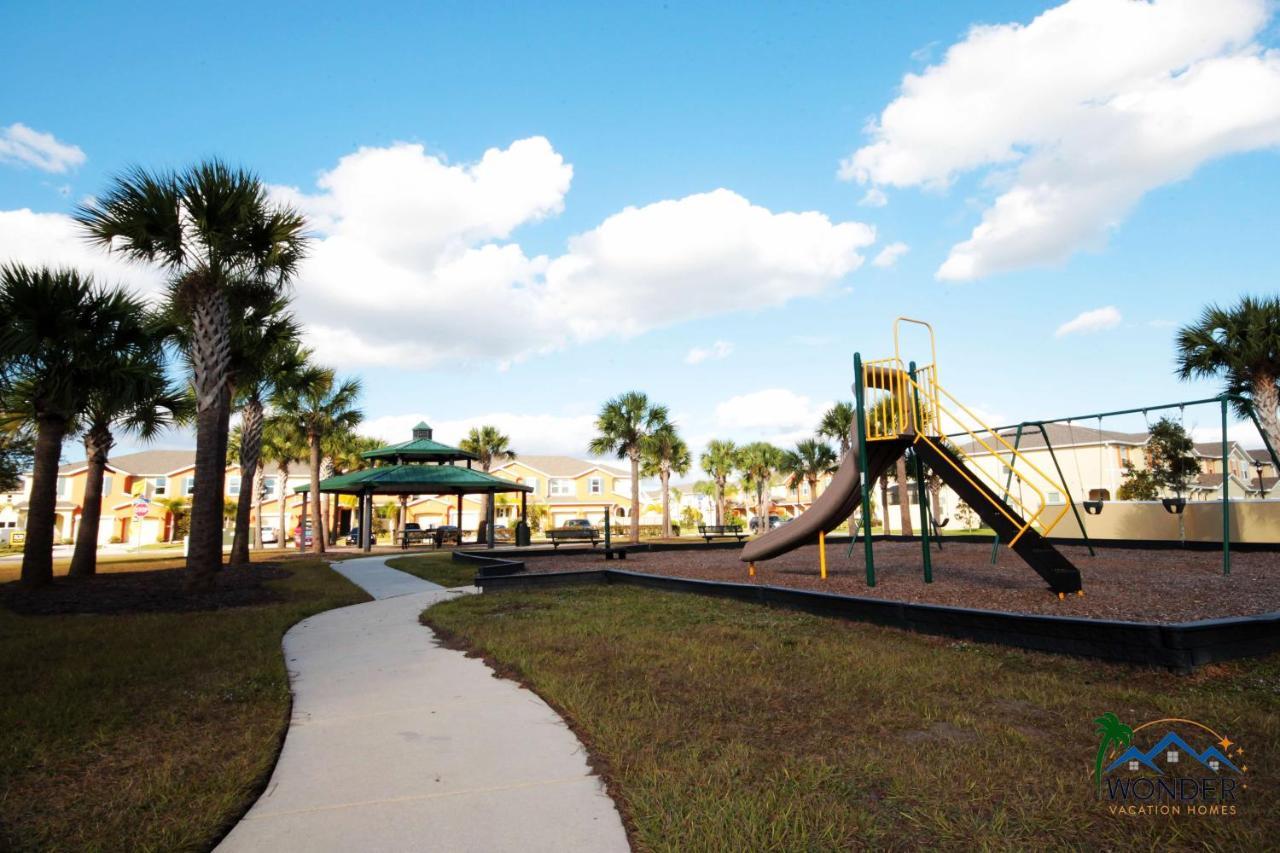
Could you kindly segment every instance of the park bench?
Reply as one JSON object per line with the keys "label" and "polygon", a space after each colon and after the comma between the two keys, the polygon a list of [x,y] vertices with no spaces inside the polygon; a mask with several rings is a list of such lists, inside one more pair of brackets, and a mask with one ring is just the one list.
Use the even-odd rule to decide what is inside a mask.
{"label": "park bench", "polygon": [[552,543],[555,549],[564,542],[574,542],[589,541],[593,549],[600,540],[598,529],[585,527],[573,527],[548,530],[545,535]]}
{"label": "park bench", "polygon": [[709,525],[699,524],[698,529],[699,535],[703,537],[708,543],[714,538],[728,538],[733,537],[742,542],[745,536],[740,525]]}
{"label": "park bench", "polygon": [[461,545],[463,532],[455,528],[436,528],[427,532],[432,535],[434,546],[438,548],[447,543],[457,545]]}
{"label": "park bench", "polygon": [[412,544],[417,544],[429,541],[434,542],[434,532],[429,530],[413,529],[411,530],[403,530],[401,538],[401,549],[407,549]]}

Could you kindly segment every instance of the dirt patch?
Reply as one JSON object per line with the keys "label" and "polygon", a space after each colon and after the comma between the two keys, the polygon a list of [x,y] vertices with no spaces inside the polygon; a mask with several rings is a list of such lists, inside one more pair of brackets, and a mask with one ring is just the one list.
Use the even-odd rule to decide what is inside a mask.
{"label": "dirt patch", "polygon": [[[989,545],[943,542],[943,551],[932,550],[933,584],[924,584],[920,544],[908,542],[884,542],[875,544],[876,587],[868,587],[861,544],[848,556],[848,544],[828,545],[828,580],[819,579],[817,546],[807,546],[770,561],[758,564],[756,578],[749,578],[738,549],[687,549],[678,551],[634,552],[617,568],[639,572],[731,582],[773,585],[908,602],[1048,615],[1167,623],[1280,611],[1280,553],[1233,553],[1231,575],[1223,576],[1221,552],[1100,548],[1092,558],[1085,547],[1064,546],[1060,549],[1081,571],[1085,595],[1058,599],[1035,572],[1015,555],[1003,547],[994,566]],[[607,567],[600,554],[566,554],[526,561],[530,572],[571,571]]]}
{"label": "dirt patch", "polygon": [[283,595],[267,586],[266,581],[287,578],[292,572],[274,564],[256,564],[248,567],[223,568],[218,574],[215,588],[208,592],[190,593],[185,588],[187,572],[173,569],[98,575],[89,579],[56,578],[51,585],[36,589],[29,589],[16,582],[0,585],[0,605],[23,615],[147,613],[204,611],[264,604],[283,600]]}

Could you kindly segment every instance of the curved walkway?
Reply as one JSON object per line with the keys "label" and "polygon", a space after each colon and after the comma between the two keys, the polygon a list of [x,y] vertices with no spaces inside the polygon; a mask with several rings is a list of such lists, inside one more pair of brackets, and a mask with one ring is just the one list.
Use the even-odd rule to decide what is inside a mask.
{"label": "curved walkway", "polygon": [[382,556],[335,563],[332,567],[368,591],[377,600],[319,614],[296,624],[283,638],[294,698],[292,717],[280,758],[265,792],[221,844],[218,851],[515,851],[621,851],[629,849],[621,820],[600,779],[589,770],[581,744],[555,712],[533,693],[498,677],[481,661],[442,647],[417,618],[424,608],[458,594],[386,566]]}

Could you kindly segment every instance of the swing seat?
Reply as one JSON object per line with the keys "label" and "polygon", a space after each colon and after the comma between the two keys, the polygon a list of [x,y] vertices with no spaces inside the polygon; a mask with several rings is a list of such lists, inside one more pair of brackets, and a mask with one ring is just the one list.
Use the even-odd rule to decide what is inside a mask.
{"label": "swing seat", "polygon": [[1183,514],[1186,506],[1186,499],[1181,497],[1165,498],[1161,500],[1164,508],[1168,513],[1178,515]]}
{"label": "swing seat", "polygon": [[1082,504],[1087,514],[1092,515],[1100,515],[1103,510],[1104,502],[1100,500],[1084,500]]}

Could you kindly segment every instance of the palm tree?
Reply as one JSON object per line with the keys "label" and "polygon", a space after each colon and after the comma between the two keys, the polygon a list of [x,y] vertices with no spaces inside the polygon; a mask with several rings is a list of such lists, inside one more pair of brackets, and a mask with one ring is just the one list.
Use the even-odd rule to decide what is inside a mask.
{"label": "palm tree", "polygon": [[[516,459],[516,452],[510,448],[510,438],[496,426],[483,425],[471,429],[466,438],[460,442],[459,448],[476,456],[482,471],[489,473],[493,463]],[[477,526],[477,542],[487,542],[487,528],[492,509],[493,495],[488,493],[485,497],[483,516]]]}
{"label": "palm tree", "polygon": [[673,424],[668,423],[653,432],[644,442],[642,448],[643,472],[645,476],[659,476],[662,490],[662,498],[663,538],[671,538],[671,524],[670,501],[671,496],[670,479],[672,472],[682,475],[688,472],[691,462],[689,448],[679,436]]}
{"label": "palm tree", "polygon": [[135,319],[145,313],[143,303],[121,290],[96,287],[91,278],[69,269],[36,269],[12,263],[0,268],[0,360],[5,398],[3,410],[35,425],[32,484],[21,576],[24,585],[39,586],[52,581],[52,550],[56,514],[58,467],[63,441],[76,416],[83,411],[100,373],[98,368],[104,357],[140,351],[152,346],[151,334]]}
{"label": "palm tree", "polygon": [[[386,441],[361,435],[352,430],[345,430],[328,435],[323,444],[331,476],[352,472],[368,466],[362,454],[387,445]],[[336,527],[340,504],[339,495],[333,494],[331,504],[332,508],[329,518],[334,520],[331,526]],[[336,533],[331,528],[329,540],[331,544],[336,543]]]}
{"label": "palm tree", "polygon": [[[292,467],[305,461],[309,454],[306,437],[298,427],[296,422],[284,416],[276,415],[265,419],[260,457],[263,464],[274,464],[280,472],[278,492],[278,504],[279,524],[277,540],[279,548],[286,548],[288,479]],[[261,507],[259,502],[258,525],[262,525]]]}
{"label": "palm tree", "polygon": [[772,478],[779,469],[783,461],[783,452],[775,446],[766,442],[754,442],[739,449],[737,456],[737,468],[742,471],[745,483],[755,492],[757,505],[758,533],[765,533],[769,531],[770,507],[770,496],[769,492]]}
{"label": "palm tree", "polygon": [[597,436],[590,441],[588,451],[597,456],[614,453],[618,459],[630,459],[631,484],[630,540],[634,543],[639,543],[639,525],[640,505],[639,494],[640,458],[646,438],[668,423],[668,409],[664,406],[651,403],[643,392],[630,391],[606,402],[596,420]]}
{"label": "palm tree", "polygon": [[[883,427],[892,421],[894,408],[892,398],[886,396],[870,408],[866,415],[868,431],[883,431]],[[882,532],[887,534],[889,530],[888,513],[888,494],[889,476],[888,472],[880,477],[879,483],[881,500],[880,499]]]}
{"label": "palm tree", "polygon": [[312,511],[313,549],[318,555],[326,551],[326,533],[321,509],[322,497],[319,490],[322,462],[322,442],[328,434],[354,429],[364,417],[356,405],[362,387],[358,379],[347,379],[339,384],[332,370],[324,370],[317,381],[306,383],[306,387],[290,389],[281,399],[281,413],[294,421],[299,431],[306,436],[310,455],[310,485],[307,499]]}
{"label": "palm tree", "polygon": [[716,514],[716,525],[725,525],[725,505],[728,480],[737,466],[737,446],[730,440],[713,439],[708,444],[706,449],[700,458],[700,464],[703,471],[712,477],[715,486]]}
{"label": "palm tree", "polygon": [[[241,474],[240,496],[258,496],[256,484],[263,468],[261,454],[266,403],[317,380],[318,372],[308,364],[309,352],[298,345],[296,326],[291,317],[274,311],[251,327],[243,330],[237,352],[236,380],[241,419],[237,461]],[[260,524],[250,533],[250,518],[253,508],[253,500],[240,500],[236,514],[229,562],[234,565],[248,564],[250,545],[260,545]]]}
{"label": "palm tree", "polygon": [[1178,374],[1182,379],[1220,377],[1224,380],[1224,392],[1235,395],[1234,406],[1238,415],[1247,417],[1250,405],[1257,415],[1271,447],[1280,454],[1280,416],[1276,413],[1280,402],[1280,297],[1246,297],[1229,309],[1212,304],[1205,308],[1198,322],[1179,329],[1176,337]]}
{"label": "palm tree", "polygon": [[[836,442],[842,459],[851,451],[853,434],[856,426],[856,413],[854,405],[848,402],[838,402],[825,412],[818,426],[817,433],[819,437],[823,437]],[[848,519],[848,529],[851,536],[856,536],[855,511]]]}
{"label": "palm tree", "polygon": [[117,177],[107,192],[78,207],[75,215],[94,243],[137,260],[158,263],[171,273],[170,301],[190,329],[188,352],[197,405],[195,486],[188,557],[189,586],[194,589],[211,589],[220,567],[225,456],[234,374],[232,294],[245,290],[278,294],[295,275],[305,247],[304,218],[292,209],[269,202],[265,186],[256,176],[213,159],[180,173],[153,173],[136,167]]}
{"label": "palm tree", "polygon": [[1098,727],[1096,733],[1101,737],[1095,761],[1095,774],[1098,796],[1101,797],[1102,787],[1102,766],[1108,752],[1111,748],[1123,745],[1127,746],[1132,742],[1133,730],[1128,725],[1121,723],[1117,716],[1111,712],[1107,712],[1093,720]]}
{"label": "palm tree", "polygon": [[799,441],[795,449],[784,454],[780,472],[788,475],[791,488],[797,489],[800,482],[808,483],[810,490],[810,505],[818,498],[818,482],[821,476],[832,473],[838,462],[836,454],[830,445],[819,439],[812,438]]}
{"label": "palm tree", "polygon": [[189,504],[186,496],[176,496],[158,499],[157,503],[173,518],[173,523],[168,531],[167,542],[171,542],[178,531],[182,519],[189,511]]}
{"label": "palm tree", "polygon": [[[83,433],[87,471],[82,513],[69,573],[73,577],[90,577],[96,573],[96,558],[102,506],[102,487],[109,454],[115,442],[113,427],[132,433],[145,442],[152,440],[167,426],[189,420],[194,406],[189,394],[171,385],[166,377],[164,354],[158,338],[152,338],[148,345],[125,352],[103,351],[98,361],[99,370],[85,407],[78,416],[77,426]],[[149,323],[144,313],[131,318],[139,327],[130,336],[145,340]]]}

